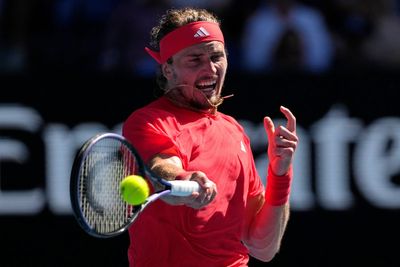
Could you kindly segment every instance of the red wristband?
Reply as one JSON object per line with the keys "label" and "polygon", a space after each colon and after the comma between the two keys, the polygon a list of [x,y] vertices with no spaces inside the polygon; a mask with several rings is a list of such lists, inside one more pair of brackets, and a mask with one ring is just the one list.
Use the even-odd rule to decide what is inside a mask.
{"label": "red wristband", "polygon": [[271,165],[268,168],[268,172],[266,192],[266,202],[273,206],[280,206],[285,204],[289,201],[290,189],[292,178],[293,176],[292,165],[289,170],[285,175],[279,176],[275,175],[272,171]]}

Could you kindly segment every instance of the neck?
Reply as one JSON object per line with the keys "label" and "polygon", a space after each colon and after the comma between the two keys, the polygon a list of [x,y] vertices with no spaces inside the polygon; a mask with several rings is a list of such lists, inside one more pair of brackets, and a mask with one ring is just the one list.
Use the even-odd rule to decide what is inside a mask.
{"label": "neck", "polygon": [[181,85],[179,86],[173,87],[166,90],[164,94],[168,99],[176,105],[185,108],[199,112],[205,113],[216,114],[219,105],[223,104],[224,99],[229,98],[233,96],[233,94],[222,97],[220,94],[209,99],[202,91],[195,88],[191,88],[198,91],[204,98],[206,100],[203,104],[193,99],[190,99],[182,93],[182,89],[183,89],[189,85]]}
{"label": "neck", "polygon": [[[169,100],[178,106],[190,109],[198,112],[215,114],[219,105],[221,105],[224,99],[231,96],[221,97],[220,95],[214,96],[210,99],[201,91],[188,85],[183,84],[167,89],[164,94]],[[182,91],[189,88],[186,87],[190,87],[190,89],[202,95],[205,101],[201,102],[192,97],[192,99],[182,92]]]}
{"label": "neck", "polygon": [[176,89],[174,90],[167,90],[165,94],[164,95],[173,103],[177,106],[191,110],[197,112],[203,113],[216,114],[218,105],[211,105],[211,103],[206,97],[208,104],[206,105],[202,105],[195,102],[191,100],[186,98],[181,92],[181,91]]}

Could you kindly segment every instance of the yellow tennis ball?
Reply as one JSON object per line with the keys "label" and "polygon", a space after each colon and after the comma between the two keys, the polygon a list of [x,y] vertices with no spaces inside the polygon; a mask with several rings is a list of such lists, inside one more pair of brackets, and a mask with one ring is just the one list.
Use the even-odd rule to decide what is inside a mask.
{"label": "yellow tennis ball", "polygon": [[150,191],[149,187],[146,181],[143,177],[136,175],[129,175],[122,180],[120,184],[120,189],[122,197],[126,202],[132,205],[139,205],[143,203],[149,195]]}

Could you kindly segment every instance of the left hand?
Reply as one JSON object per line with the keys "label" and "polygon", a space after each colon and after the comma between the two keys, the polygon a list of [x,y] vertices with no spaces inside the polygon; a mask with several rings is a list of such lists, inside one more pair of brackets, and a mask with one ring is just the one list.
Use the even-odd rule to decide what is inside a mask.
{"label": "left hand", "polygon": [[270,165],[274,174],[278,176],[285,175],[289,170],[291,166],[296,148],[298,143],[298,138],[296,134],[296,119],[289,109],[282,106],[281,105],[280,110],[286,117],[287,121],[286,127],[280,126],[276,128],[272,120],[268,116],[264,118],[264,125],[268,138],[269,145],[268,146],[268,154]]}

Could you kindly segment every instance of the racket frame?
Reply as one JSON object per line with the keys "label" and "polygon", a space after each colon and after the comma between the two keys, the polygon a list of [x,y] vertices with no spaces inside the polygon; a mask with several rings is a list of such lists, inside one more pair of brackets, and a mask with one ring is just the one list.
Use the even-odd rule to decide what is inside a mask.
{"label": "racket frame", "polygon": [[[154,174],[148,169],[132,144],[123,136],[115,133],[100,133],[87,140],[80,148],[75,157],[71,171],[70,186],[70,195],[71,205],[75,219],[84,231],[90,235],[99,238],[107,238],[119,235],[125,232],[148,205],[161,197],[170,194],[176,186]],[[136,173],[144,177],[149,179],[153,182],[161,184],[165,189],[154,193],[149,196],[143,204],[135,206],[129,205],[133,210],[131,212],[133,216],[121,227],[115,231],[104,233],[99,233],[94,227],[90,226],[85,217],[81,207],[81,204],[79,194],[80,173],[85,159],[91,151],[92,147],[100,141],[100,140],[107,138],[115,139],[124,144],[135,157],[136,163],[138,169]],[[190,181],[190,183],[194,183],[195,187],[189,192],[178,193],[179,196],[186,196],[199,189],[197,182]]]}

